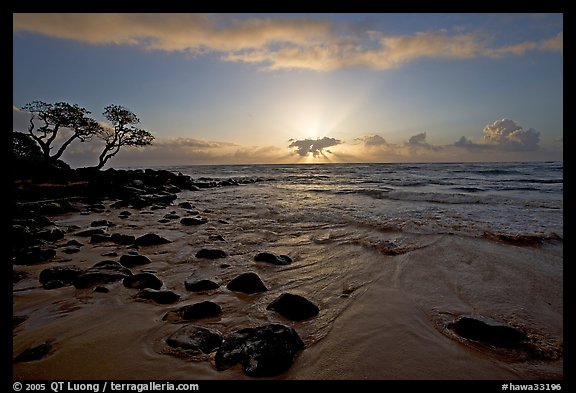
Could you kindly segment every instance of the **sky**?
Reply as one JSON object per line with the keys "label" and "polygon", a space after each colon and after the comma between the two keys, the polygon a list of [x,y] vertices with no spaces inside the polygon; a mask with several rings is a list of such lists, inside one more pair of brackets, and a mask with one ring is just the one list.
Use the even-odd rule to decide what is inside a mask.
{"label": "sky", "polygon": [[[85,107],[97,121],[104,121],[103,108],[113,103],[128,108],[140,118],[139,126],[156,136],[151,147],[125,149],[108,163],[113,167],[206,164],[384,162],[544,161],[563,160],[563,14],[136,14],[13,14],[13,130],[26,132],[30,115],[20,108],[36,99],[50,103],[64,101]],[[71,144],[62,158],[74,167],[93,165],[102,146],[94,142]]]}

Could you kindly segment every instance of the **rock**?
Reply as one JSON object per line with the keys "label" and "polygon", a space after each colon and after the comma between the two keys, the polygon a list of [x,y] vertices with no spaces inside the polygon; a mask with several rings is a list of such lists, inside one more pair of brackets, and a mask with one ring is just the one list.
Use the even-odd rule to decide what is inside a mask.
{"label": "rock", "polygon": [[104,242],[108,242],[112,241],[111,235],[109,234],[103,233],[105,234],[95,234],[91,236],[90,243],[92,244]]}
{"label": "rock", "polygon": [[455,333],[464,338],[500,347],[514,347],[521,343],[526,337],[525,333],[511,326],[480,316],[462,316],[453,321],[449,326]]}
{"label": "rock", "polygon": [[172,220],[173,219],[177,219],[181,217],[177,214],[170,213],[163,216],[164,219]]}
{"label": "rock", "polygon": [[106,227],[111,226],[115,226],[115,224],[107,220],[95,220],[97,221],[93,221],[90,225],[92,227],[100,227],[104,226]]}
{"label": "rock", "polygon": [[14,360],[14,362],[27,362],[41,359],[49,353],[52,348],[50,344],[45,342],[37,346],[27,349],[18,355]]}
{"label": "rock", "polygon": [[116,233],[115,233],[111,235],[111,241],[117,244],[124,245],[129,245],[134,244],[135,240],[135,236]]}
{"label": "rock", "polygon": [[29,276],[29,273],[28,273],[24,271],[19,271],[13,270],[12,279],[14,284],[20,281]]}
{"label": "rock", "polygon": [[304,348],[304,344],[295,330],[291,327],[279,324],[271,324],[252,328],[241,329],[227,337],[216,353],[215,362],[216,368],[221,371],[240,363],[245,374],[256,377],[277,375],[290,368],[298,352]]}
{"label": "rock", "polygon": [[225,241],[225,239],[220,235],[216,234],[213,234],[209,235],[209,240],[216,241]]}
{"label": "rock", "polygon": [[48,261],[56,256],[56,252],[54,249],[45,247],[35,246],[23,250],[14,257],[13,264],[18,265],[30,265],[42,263]]}
{"label": "rock", "polygon": [[23,316],[13,315],[13,329],[14,329],[28,319],[28,316],[22,315]]}
{"label": "rock", "polygon": [[161,219],[157,221],[160,223],[167,223],[171,221],[168,219]]}
{"label": "rock", "polygon": [[60,266],[45,269],[41,272],[39,276],[39,283],[46,284],[52,281],[56,280],[60,281],[65,284],[70,284],[82,271],[81,269],[75,266],[59,267]]}
{"label": "rock", "polygon": [[185,288],[189,291],[196,292],[212,290],[220,287],[220,283],[214,281],[209,279],[192,276],[185,281]]}
{"label": "rock", "polygon": [[229,290],[234,291],[250,294],[268,291],[268,290],[260,278],[257,274],[252,272],[247,272],[249,273],[244,273],[231,280],[227,287]]}
{"label": "rock", "polygon": [[70,240],[66,243],[66,246],[72,246],[81,247],[84,245],[78,241],[74,239]]}
{"label": "rock", "polygon": [[225,269],[231,267],[231,265],[226,263],[224,263],[219,266],[219,267],[223,269]]}
{"label": "rock", "polygon": [[133,214],[129,211],[125,211],[127,210],[120,212],[119,216],[123,216],[127,217],[132,215]]}
{"label": "rock", "polygon": [[101,286],[99,286],[94,289],[94,292],[103,293],[109,293],[109,288]]}
{"label": "rock", "polygon": [[261,262],[265,262],[277,265],[287,265],[291,263],[292,263],[292,260],[289,256],[285,255],[275,255],[271,253],[265,252],[263,252],[258,254],[254,257],[255,261]]}
{"label": "rock", "polygon": [[319,314],[319,308],[314,304],[305,298],[301,296],[288,293],[284,293],[267,306],[267,310],[274,310],[286,318],[295,321],[300,321],[314,317]]}
{"label": "rock", "polygon": [[81,249],[79,247],[75,246],[69,246],[64,248],[63,248],[62,252],[63,252],[67,254],[71,254],[76,253],[81,251]]}
{"label": "rock", "polygon": [[114,251],[110,251],[112,252],[107,252],[100,255],[102,256],[114,257],[118,256],[118,253]]}
{"label": "rock", "polygon": [[137,297],[142,299],[151,300],[159,304],[169,304],[177,302],[181,296],[173,291],[165,290],[157,290],[149,288],[145,288],[140,290],[136,296]]}
{"label": "rock", "polygon": [[192,209],[194,208],[192,204],[189,202],[181,202],[183,203],[179,203],[178,206],[185,209]]}
{"label": "rock", "polygon": [[53,280],[43,284],[43,288],[48,290],[60,288],[65,286],[66,284],[60,280]]}
{"label": "rock", "polygon": [[128,288],[139,289],[149,288],[159,290],[163,285],[163,283],[158,277],[151,273],[140,273],[124,278],[123,285]]}
{"label": "rock", "polygon": [[132,254],[129,254],[121,256],[119,261],[122,265],[126,267],[131,268],[135,266],[148,264],[152,261],[147,257],[143,255],[136,254],[136,255]]}
{"label": "rock", "polygon": [[195,320],[199,319],[216,317],[222,314],[222,308],[217,304],[210,301],[205,301],[196,303],[182,307],[179,309],[168,312],[162,319],[172,322],[179,322],[183,320]]}
{"label": "rock", "polygon": [[93,229],[89,229],[78,232],[75,234],[76,236],[85,237],[90,237],[94,235],[101,235],[105,233],[104,229],[99,228],[95,228]]}
{"label": "rock", "polygon": [[198,217],[185,217],[180,220],[181,225],[182,224],[188,226],[196,225],[200,225],[204,224],[208,222],[208,218]]}
{"label": "rock", "polygon": [[225,225],[229,224],[229,222],[225,220],[221,219],[218,219],[217,222],[221,224],[225,224]]}
{"label": "rock", "polygon": [[224,251],[217,249],[201,249],[195,254],[196,258],[211,259],[225,258],[227,255]]}
{"label": "rock", "polygon": [[53,228],[51,229],[47,229],[40,231],[36,233],[36,237],[50,242],[53,242],[63,238],[65,234],[64,231],[59,228]]}
{"label": "rock", "polygon": [[141,246],[145,246],[158,245],[162,244],[171,243],[171,241],[153,233],[149,233],[144,235],[137,238],[135,242],[136,245]]}
{"label": "rock", "polygon": [[73,284],[77,289],[85,288],[104,283],[109,283],[121,280],[132,275],[132,272],[117,262],[113,261],[102,261],[83,272],[74,279]]}
{"label": "rock", "polygon": [[188,325],[181,328],[175,332],[166,339],[166,343],[171,347],[184,350],[189,353],[194,354],[201,354],[199,353],[209,354],[222,345],[222,337],[220,332],[195,325]]}

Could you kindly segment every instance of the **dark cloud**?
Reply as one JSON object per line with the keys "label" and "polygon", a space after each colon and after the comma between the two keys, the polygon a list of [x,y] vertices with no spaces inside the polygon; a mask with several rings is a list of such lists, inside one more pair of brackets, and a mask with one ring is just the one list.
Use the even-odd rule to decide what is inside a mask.
{"label": "dark cloud", "polygon": [[384,146],[388,145],[387,141],[382,137],[380,135],[374,134],[375,135],[370,135],[360,138],[356,139],[362,142],[363,142],[365,146],[369,147],[380,146]]}
{"label": "dark cloud", "polygon": [[422,148],[436,151],[441,149],[441,147],[439,146],[432,145],[426,142],[426,132],[423,132],[410,137],[407,144],[411,147]]}
{"label": "dark cloud", "polygon": [[490,145],[485,144],[481,144],[475,143],[469,139],[464,136],[462,136],[459,140],[454,143],[454,146],[470,149],[474,149],[481,150],[485,149],[490,148]]}
{"label": "dark cloud", "polygon": [[295,152],[299,155],[303,157],[308,156],[306,155],[311,154],[315,157],[321,156],[325,156],[324,151],[327,153],[332,153],[327,148],[338,145],[343,142],[339,140],[334,138],[323,137],[322,139],[311,139],[297,140],[291,139],[291,144],[287,147],[292,148],[296,148]]}

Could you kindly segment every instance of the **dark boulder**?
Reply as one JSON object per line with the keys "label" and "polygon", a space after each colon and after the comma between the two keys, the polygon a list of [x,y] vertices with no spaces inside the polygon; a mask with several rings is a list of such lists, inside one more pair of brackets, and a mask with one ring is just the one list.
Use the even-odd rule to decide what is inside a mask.
{"label": "dark boulder", "polygon": [[102,261],[83,272],[74,279],[73,284],[77,289],[86,288],[101,284],[109,283],[121,280],[132,275],[131,271],[117,262],[113,261]]}
{"label": "dark boulder", "polygon": [[221,284],[217,282],[210,279],[197,277],[198,276],[193,276],[185,281],[185,288],[189,291],[195,292],[206,291],[219,288]]}
{"label": "dark boulder", "polygon": [[101,235],[105,233],[104,229],[98,228],[94,228],[92,229],[88,229],[78,232],[75,234],[76,236],[85,237],[90,237],[94,235]]}
{"label": "dark boulder", "polygon": [[135,236],[116,233],[115,233],[111,235],[111,241],[117,244],[124,245],[129,245],[134,244],[135,240]]}
{"label": "dark boulder", "polygon": [[175,332],[166,339],[166,343],[171,347],[183,350],[191,354],[201,354],[199,353],[209,354],[222,345],[222,335],[217,331],[194,325],[188,325],[181,328]]}
{"label": "dark boulder", "polygon": [[81,247],[84,245],[78,241],[74,239],[70,240],[66,243],[66,246],[72,246]]}
{"label": "dark boulder", "polygon": [[159,290],[163,285],[163,283],[158,277],[151,273],[140,273],[124,278],[123,285],[128,288],[140,289],[149,288]]}
{"label": "dark boulder", "polygon": [[215,249],[201,249],[195,254],[196,258],[211,259],[215,259],[224,258],[228,255],[223,250]]}
{"label": "dark boulder", "polygon": [[67,254],[71,254],[80,252],[81,251],[80,247],[76,246],[68,246],[64,248],[63,247],[62,252],[63,252]]}
{"label": "dark boulder", "polygon": [[54,249],[40,246],[35,246],[19,251],[14,257],[13,264],[18,265],[32,265],[42,263],[48,261],[56,256],[56,252]]}
{"label": "dark boulder", "polygon": [[164,215],[164,219],[166,219],[171,220],[180,218],[181,217],[177,214],[171,213]]}
{"label": "dark boulder", "polygon": [[204,224],[208,222],[208,219],[203,217],[185,217],[180,220],[180,223],[187,226],[200,225]]}
{"label": "dark boulder", "polygon": [[212,234],[210,235],[209,236],[209,240],[214,241],[225,241],[224,237],[218,234]]}
{"label": "dark boulder", "polygon": [[13,329],[14,329],[18,326],[24,322],[28,319],[28,316],[24,315],[13,315]]}
{"label": "dark boulder", "polygon": [[111,235],[106,233],[102,234],[95,234],[91,236],[90,243],[93,244],[105,242],[111,242],[112,240]]}
{"label": "dark boulder", "polygon": [[495,321],[491,319],[479,316],[462,316],[453,321],[449,326],[455,333],[464,338],[500,347],[514,347],[521,343],[526,337],[525,333],[511,326]]}
{"label": "dark boulder", "polygon": [[299,321],[315,317],[319,312],[319,308],[314,304],[305,298],[301,296],[288,293],[284,293],[267,306],[267,310],[274,310],[286,318],[295,321]]}
{"label": "dark boulder", "polygon": [[295,330],[291,327],[279,324],[271,324],[252,328],[241,329],[227,337],[216,353],[215,362],[216,368],[221,371],[240,363],[245,374],[256,377],[277,375],[289,369],[299,351],[304,348],[304,344]]}
{"label": "dark boulder", "polygon": [[135,242],[136,245],[141,246],[161,245],[162,244],[170,243],[171,241],[153,233],[149,233],[144,235],[137,238]]}
{"label": "dark boulder", "polygon": [[70,284],[82,271],[81,269],[75,266],[71,266],[61,267],[59,266],[45,269],[41,272],[39,276],[39,283],[46,284],[54,280],[58,280],[66,284]]}
{"label": "dark boulder", "polygon": [[149,288],[145,288],[140,290],[136,296],[137,297],[142,299],[151,300],[159,304],[169,304],[177,302],[181,296],[173,291],[165,290],[157,290]]}
{"label": "dark boulder", "polygon": [[59,280],[53,280],[43,284],[43,288],[48,290],[60,288],[65,286],[66,285],[63,281]]}
{"label": "dark boulder", "polygon": [[205,301],[197,303],[191,304],[169,312],[162,319],[172,322],[179,322],[189,320],[197,320],[199,319],[216,317],[222,314],[222,308],[217,304],[210,301]]}
{"label": "dark boulder", "polygon": [[90,225],[92,227],[102,227],[115,226],[115,224],[107,220],[95,220],[97,221],[93,221]]}
{"label": "dark boulder", "polygon": [[108,293],[110,292],[109,288],[103,286],[99,286],[95,288],[94,287],[94,292],[103,293]]}
{"label": "dark boulder", "polygon": [[261,252],[263,253],[259,253],[254,257],[255,261],[260,262],[264,262],[273,264],[278,265],[287,265],[292,263],[292,259],[289,256],[285,255],[275,255],[271,253],[265,252]]}
{"label": "dark boulder", "polygon": [[268,290],[265,285],[257,274],[252,272],[248,272],[240,275],[231,280],[227,287],[229,290],[249,294],[263,292]]}
{"label": "dark boulder", "polygon": [[186,209],[193,209],[193,205],[189,202],[182,202],[177,205],[180,207]]}
{"label": "dark boulder", "polygon": [[37,232],[36,235],[37,238],[51,242],[53,242],[64,238],[65,232],[59,228],[50,228],[52,229],[47,229]]}
{"label": "dark boulder", "polygon": [[126,255],[122,255],[120,258],[119,263],[128,268],[131,268],[136,266],[143,265],[151,263],[151,260],[147,257],[143,255],[136,254],[136,255],[132,254],[128,254]]}
{"label": "dark boulder", "polygon": [[47,355],[51,351],[52,347],[50,344],[45,342],[37,346],[29,348],[24,351],[17,356],[14,360],[14,362],[26,362],[33,361],[41,359]]}

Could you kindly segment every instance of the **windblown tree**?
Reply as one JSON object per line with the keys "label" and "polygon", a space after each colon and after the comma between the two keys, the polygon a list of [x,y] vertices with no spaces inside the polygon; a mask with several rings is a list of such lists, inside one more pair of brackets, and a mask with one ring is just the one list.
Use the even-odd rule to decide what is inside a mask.
{"label": "windblown tree", "polygon": [[[62,155],[66,149],[73,141],[77,139],[83,142],[91,139],[101,128],[99,124],[93,119],[87,116],[91,112],[76,104],[72,105],[65,102],[58,102],[51,104],[40,101],[34,101],[21,108],[24,110],[31,113],[30,124],[28,128],[28,133],[31,137],[40,147],[44,161],[56,162]],[[57,140],[58,135],[65,135],[64,138],[56,152],[52,154],[52,150],[56,148],[54,145]],[[72,135],[60,132],[64,129],[69,129]],[[40,125],[36,124],[39,120]]]}
{"label": "windblown tree", "polygon": [[93,168],[101,169],[109,159],[115,156],[120,150],[124,146],[140,147],[150,145],[154,139],[153,135],[146,131],[135,127],[140,121],[136,115],[127,108],[117,105],[110,105],[105,108],[103,114],[111,124],[111,128],[105,127],[100,127],[97,136],[104,141],[105,145],[103,150],[99,157],[98,165]]}

